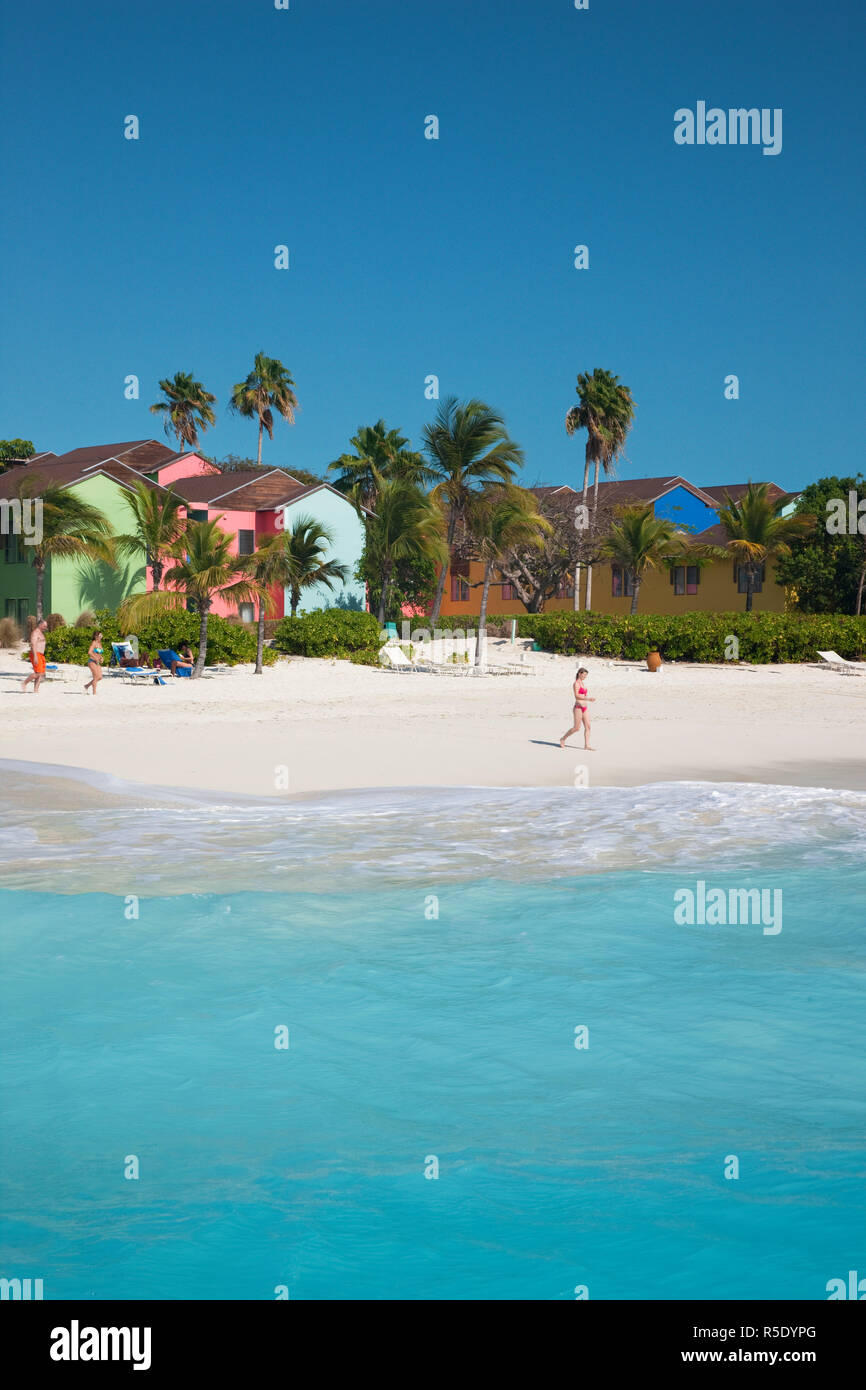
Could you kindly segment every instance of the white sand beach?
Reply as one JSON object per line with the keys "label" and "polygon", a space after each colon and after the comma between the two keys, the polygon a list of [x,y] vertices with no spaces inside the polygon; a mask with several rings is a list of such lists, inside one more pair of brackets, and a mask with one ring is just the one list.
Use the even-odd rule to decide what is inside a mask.
{"label": "white sand beach", "polygon": [[570,786],[583,764],[589,785],[628,785],[685,780],[736,781],[866,789],[863,725],[866,712],[866,679],[812,666],[669,665],[652,674],[640,663],[587,658],[595,751],[584,755],[579,736],[562,752],[557,740],[570,723],[571,685],[579,659],[529,651],[527,643],[489,642],[489,661],[524,662],[529,675],[468,677],[392,672],[325,660],[285,659],[256,677],[248,665],[193,682],[181,678],[135,688],[113,676],[102,680],[97,698],[83,695],[84,669],[64,666],[37,696],[20,694],[20,681],[29,669],[13,652],[0,653],[0,758],[104,772],[131,782],[261,796],[300,795],[361,787],[452,786]]}

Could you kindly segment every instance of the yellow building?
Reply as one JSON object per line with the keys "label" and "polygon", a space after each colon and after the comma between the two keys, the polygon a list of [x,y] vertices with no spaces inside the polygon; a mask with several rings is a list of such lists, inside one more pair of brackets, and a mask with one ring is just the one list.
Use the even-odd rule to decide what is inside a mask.
{"label": "yellow building", "polygon": [[[655,515],[674,521],[692,534],[696,544],[725,545],[725,535],[718,521],[718,509],[729,495],[734,502],[747,490],[748,483],[698,488],[680,476],[667,478],[620,480],[599,484],[599,507],[606,512],[623,505],[652,505]],[[686,566],[647,572],[640,587],[639,613],[730,612],[745,609],[745,577],[733,560],[722,560],[699,567]],[[473,617],[480,612],[482,569],[481,562],[452,559],[446,581],[442,607],[443,615]],[[630,575],[617,566],[604,563],[592,567],[591,606],[594,612],[622,615],[630,613],[633,589]],[[785,590],[774,581],[772,562],[768,562],[753,593],[753,612],[784,612]],[[491,615],[519,616],[529,611],[511,586],[498,575],[489,592],[488,611]],[[563,582],[558,593],[545,601],[543,612],[567,611],[574,609],[573,580]],[[581,503],[581,493],[569,487],[530,489],[541,499],[552,497],[566,506]],[[586,570],[581,571],[580,609],[586,608]],[[770,485],[770,497],[778,500],[791,496],[774,484]]]}

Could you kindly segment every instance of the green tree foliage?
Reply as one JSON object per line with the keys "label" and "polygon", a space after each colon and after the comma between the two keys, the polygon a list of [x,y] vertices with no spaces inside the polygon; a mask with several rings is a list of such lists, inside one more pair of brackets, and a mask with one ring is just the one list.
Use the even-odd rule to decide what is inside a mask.
{"label": "green tree foliage", "polygon": [[724,506],[719,509],[719,521],[726,535],[725,548],[746,575],[746,612],[752,612],[753,596],[761,568],[769,558],[775,560],[789,554],[791,542],[796,538],[808,535],[814,532],[816,517],[802,512],[785,518],[780,515],[785,499],[771,500],[767,483],[755,484],[750,482],[745,493],[735,502],[727,494]]}
{"label": "green tree foliage", "polygon": [[160,589],[165,566],[164,562],[172,547],[184,532],[186,521],[179,513],[187,504],[168,487],[165,491],[138,482],[124,499],[132,516],[133,530],[115,537],[114,544],[117,555],[133,558],[144,552],[146,567],[150,568],[154,590]]}
{"label": "green tree foliage", "polygon": [[269,440],[273,440],[274,422],[274,411],[291,425],[298,405],[293,378],[289,370],[278,359],[272,359],[261,353],[256,353],[252,370],[244,381],[234,385],[229,405],[229,410],[245,418],[258,420],[258,439],[257,464],[261,464],[263,432],[267,431]]}
{"label": "green tree foliage", "polygon": [[179,452],[187,448],[193,449],[197,447],[199,430],[204,431],[215,423],[215,414],[212,408],[216,400],[214,395],[206,391],[202,383],[195,381],[191,373],[177,372],[174,377],[161,380],[159,386],[164,395],[165,399],[150,406],[150,412],[163,417],[165,434],[175,434]]}
{"label": "green tree foliage", "polygon": [[16,438],[7,440],[0,440],[0,472],[3,472],[9,462],[30,459],[36,451],[32,441]]}
{"label": "green tree foliage", "polygon": [[[453,396],[441,402],[434,419],[424,430],[425,450],[435,484],[431,496],[446,517],[446,555],[450,557],[458,527],[464,523],[472,499],[484,483],[498,482],[506,484],[514,481],[515,469],[523,466],[524,456],[522,448],[508,436],[503,417],[482,401],[474,399],[461,403]],[[447,567],[447,562],[441,567],[431,616],[434,622],[439,616],[444,590]]]}
{"label": "green tree foliage", "polygon": [[855,613],[866,559],[866,537],[858,531],[835,534],[828,529],[828,503],[843,501],[847,513],[849,493],[853,492],[857,503],[866,497],[866,481],[863,476],[845,477],[830,476],[819,479],[804,489],[796,504],[796,514],[816,517],[816,524],[812,532],[792,537],[789,543],[789,553],[777,558],[775,572],[777,581],[793,591],[793,597],[798,610],[809,613]]}
{"label": "green tree foliage", "polygon": [[166,587],[163,591],[135,595],[126,600],[118,610],[120,623],[131,626],[140,624],[153,614],[186,605],[199,616],[198,653],[192,675],[197,678],[202,674],[207,659],[209,615],[216,596],[229,603],[255,602],[262,593],[261,586],[251,579],[245,567],[245,559],[231,552],[232,537],[221,530],[217,520],[188,523],[182,535],[170,548],[168,554],[173,562],[163,575]]}
{"label": "green tree foliage", "polygon": [[328,471],[337,475],[332,485],[347,496],[359,507],[376,508],[377,479],[401,479],[423,487],[433,480],[432,472],[425,463],[422,455],[406,448],[409,442],[397,429],[388,429],[384,420],[380,419],[372,426],[361,426],[350,442],[355,452],[343,454],[328,466]]}
{"label": "green tree foliage", "polygon": [[[587,504],[590,465],[594,467],[593,497],[589,530],[590,537],[597,532],[597,524],[599,471],[602,466],[606,477],[613,474],[616,461],[624,452],[627,436],[633,422],[635,406],[629,389],[621,383],[616,375],[604,369],[596,369],[590,374],[578,374],[576,390],[580,402],[566,413],[566,431],[570,436],[582,429],[587,433],[582,498],[583,506]],[[588,567],[586,609],[591,607],[591,577],[592,565],[590,560]],[[579,574],[576,570],[574,580],[574,608],[579,606]]]}
{"label": "green tree foliage", "polygon": [[17,490],[19,499],[40,499],[42,508],[42,538],[31,548],[36,577],[36,619],[43,619],[45,571],[50,560],[70,557],[97,560],[114,567],[115,559],[111,525],[103,513],[79,496],[74,490],[43,482],[38,476],[24,476]]}
{"label": "green tree foliage", "polygon": [[642,507],[627,507],[620,509],[619,518],[613,523],[599,552],[601,558],[630,572],[633,579],[631,614],[637,613],[640,590],[646,573],[682,556],[685,548],[684,538],[672,521],[655,517],[652,506]]}

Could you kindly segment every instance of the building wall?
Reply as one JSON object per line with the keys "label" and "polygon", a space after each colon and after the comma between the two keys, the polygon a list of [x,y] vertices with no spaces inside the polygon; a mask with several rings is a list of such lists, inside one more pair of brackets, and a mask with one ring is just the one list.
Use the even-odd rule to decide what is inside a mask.
{"label": "building wall", "polygon": [[[229,534],[231,540],[230,553],[236,556],[239,552],[238,530],[250,530],[254,532],[254,545],[257,528],[257,517],[261,515],[253,511],[233,511],[215,506],[207,509],[203,505],[199,507],[191,503],[188,510],[195,513],[207,511],[207,519],[218,523],[220,529]],[[224,617],[238,614],[239,606],[236,600],[227,600],[218,595],[214,598],[211,610],[216,615]]]}
{"label": "building wall", "polygon": [[152,471],[148,476],[153,480],[166,487],[173,481],[182,478],[213,474],[219,471],[215,466],[195,453],[184,455],[184,458]]}
{"label": "building wall", "polygon": [[699,532],[717,523],[718,515],[716,511],[704,503],[687,489],[681,486],[676,486],[654,502],[654,513],[657,518],[673,521],[679,526]]}
{"label": "building wall", "polygon": [[[143,551],[139,557],[119,560],[116,570],[102,562],[77,557],[55,558],[47,565],[45,612],[59,612],[71,625],[83,610],[101,607],[116,608],[123,599],[145,588],[145,567]],[[132,530],[133,517],[124,500],[128,491],[108,477],[96,476],[73,485],[69,490],[98,509],[106,516],[116,534]]]}
{"label": "building wall", "polygon": [[[290,530],[294,519],[301,516],[312,516],[330,529],[335,539],[327,557],[347,566],[350,577],[345,585],[337,585],[330,591],[322,585],[305,591],[298,608],[299,614],[322,608],[342,606],[364,610],[366,602],[365,585],[354,578],[354,570],[361,557],[364,543],[364,525],[351,502],[325,487],[303,497],[283,508],[285,524]],[[291,594],[287,591],[285,598],[285,612],[291,612]]]}
{"label": "building wall", "polygon": [[[36,572],[32,562],[32,547],[18,546],[17,553],[25,558],[13,563],[6,563],[5,537],[0,537],[0,617],[6,616],[7,612],[17,621],[21,617],[26,617],[24,613],[19,614],[19,601],[26,603],[26,614],[35,614],[36,606]],[[47,602],[48,583],[46,576],[46,604]],[[45,612],[50,611],[46,605]]]}
{"label": "building wall", "polygon": [[[674,614],[692,612],[727,612],[745,610],[745,595],[740,593],[733,578],[733,561],[718,561],[701,571],[697,595],[676,595],[667,570],[649,573],[642,583],[638,605],[638,613]],[[607,614],[629,615],[631,604],[631,596],[613,597],[611,566],[594,566],[592,581],[592,611]],[[774,581],[772,562],[768,562],[762,593],[753,595],[753,612],[785,612],[785,591]],[[443,615],[474,617],[480,612],[481,586],[470,587],[468,602],[451,600],[451,577],[449,572],[446,581],[442,610]],[[520,616],[528,611],[519,599],[503,600],[501,583],[493,583],[487,604],[490,615]],[[547,613],[573,610],[573,597],[549,598],[542,610]],[[469,568],[470,586],[483,578],[483,565],[471,561]],[[584,570],[581,585],[581,608],[585,604],[586,576]]]}

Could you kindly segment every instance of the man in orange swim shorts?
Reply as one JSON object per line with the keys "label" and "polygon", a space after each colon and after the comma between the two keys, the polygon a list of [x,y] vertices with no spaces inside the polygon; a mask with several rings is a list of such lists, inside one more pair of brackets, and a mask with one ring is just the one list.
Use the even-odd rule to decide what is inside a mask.
{"label": "man in orange swim shorts", "polygon": [[38,693],[40,685],[45,676],[46,670],[46,659],[45,655],[47,623],[44,619],[32,631],[30,640],[31,644],[30,658],[33,669],[33,674],[26,678],[22,685],[22,692],[25,692],[28,685],[32,681],[34,685],[34,693]]}

